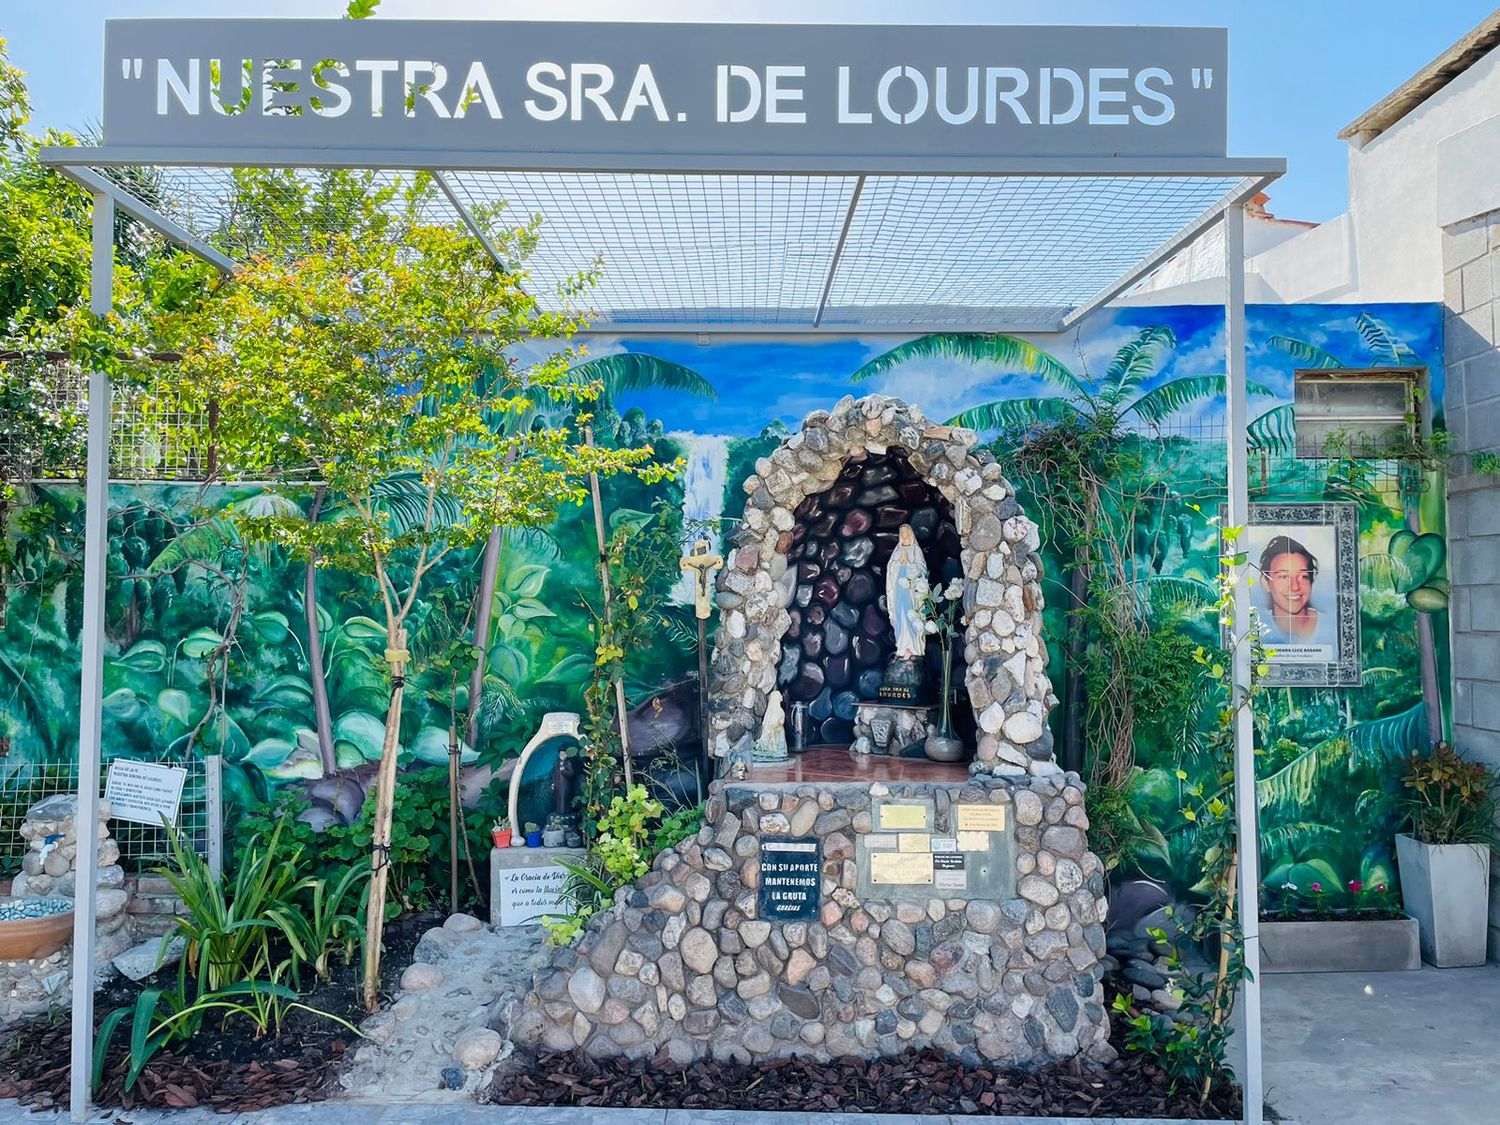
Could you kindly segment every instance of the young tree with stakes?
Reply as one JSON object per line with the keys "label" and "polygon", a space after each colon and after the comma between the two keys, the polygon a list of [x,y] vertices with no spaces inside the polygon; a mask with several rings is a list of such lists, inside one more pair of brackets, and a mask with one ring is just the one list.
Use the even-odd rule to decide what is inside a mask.
{"label": "young tree with stakes", "polygon": [[[389,205],[404,206],[404,217],[381,240],[313,230],[296,256],[253,257],[213,299],[173,325],[181,356],[167,387],[183,406],[217,412],[212,437],[219,461],[232,472],[271,480],[279,491],[304,492],[315,479],[327,495],[322,516],[314,521],[288,505],[281,514],[237,517],[247,539],[279,543],[298,557],[369,577],[384,609],[391,693],[376,784],[364,982],[365,1004],[376,1007],[405,675],[409,661],[406,623],[426,579],[449,552],[483,542],[494,527],[539,527],[553,522],[561,505],[586,501],[589,473],[631,472],[653,482],[672,470],[653,463],[651,447],[608,449],[587,446],[576,431],[546,420],[520,429],[500,424],[505,417],[531,412],[539,398],[587,403],[599,388],[568,374],[576,355],[565,347],[526,367],[514,359],[514,345],[531,340],[566,340],[583,323],[571,313],[545,312],[521,286],[522,275],[497,266],[477,238],[419,220],[428,187],[420,177]],[[535,226],[487,232],[506,263],[521,262],[537,235]]]}

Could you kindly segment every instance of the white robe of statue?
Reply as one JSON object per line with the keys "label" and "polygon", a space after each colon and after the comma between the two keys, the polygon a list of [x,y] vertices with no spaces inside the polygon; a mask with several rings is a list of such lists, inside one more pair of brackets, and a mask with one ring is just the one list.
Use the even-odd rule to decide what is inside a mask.
{"label": "white robe of statue", "polygon": [[788,759],[788,747],[785,732],[785,716],[781,691],[773,690],[768,699],[760,733],[755,746],[755,758],[772,762]]}
{"label": "white robe of statue", "polygon": [[887,611],[895,633],[895,657],[900,658],[915,658],[925,654],[924,621],[918,607],[928,588],[927,568],[921,551],[915,540],[912,528],[905,524],[900,527],[898,544],[892,551],[886,570],[886,597]]}

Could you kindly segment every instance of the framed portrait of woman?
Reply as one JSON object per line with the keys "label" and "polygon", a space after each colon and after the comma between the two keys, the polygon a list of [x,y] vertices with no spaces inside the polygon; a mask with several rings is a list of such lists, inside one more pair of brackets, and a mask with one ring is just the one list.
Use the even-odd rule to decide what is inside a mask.
{"label": "framed portrait of woman", "polygon": [[1359,686],[1362,681],[1359,628],[1358,514],[1356,505],[1345,503],[1251,503],[1248,523],[1233,551],[1245,553],[1251,588],[1251,605],[1268,669],[1261,682],[1277,686]]}

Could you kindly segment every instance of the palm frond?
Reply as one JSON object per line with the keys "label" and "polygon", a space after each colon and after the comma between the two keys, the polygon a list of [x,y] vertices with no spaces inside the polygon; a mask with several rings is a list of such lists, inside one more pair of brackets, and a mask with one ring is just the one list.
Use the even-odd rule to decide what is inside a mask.
{"label": "palm frond", "polygon": [[1298,853],[1339,835],[1344,830],[1338,826],[1303,820],[1278,825],[1262,829],[1260,835],[1262,856],[1279,856]]}
{"label": "palm frond", "polygon": [[1216,604],[1219,596],[1215,587],[1210,583],[1193,578],[1152,574],[1135,582],[1140,607],[1154,618],[1182,607],[1194,611],[1200,611]]}
{"label": "palm frond", "polygon": [[979,431],[1022,431],[1075,417],[1078,413],[1076,405],[1064,398],[1047,397],[1001,400],[979,405],[964,411],[948,420],[947,425],[961,426]]}
{"label": "palm frond", "polygon": [[1378,767],[1394,763],[1427,748],[1427,723],[1425,705],[1419,702],[1407,710],[1365,722],[1351,728],[1349,738],[1354,751],[1351,767],[1356,768],[1367,766]]}
{"label": "palm frond", "polygon": [[1304,341],[1280,335],[1272,335],[1267,341],[1268,346],[1289,355],[1305,368],[1322,369],[1340,368],[1346,366],[1341,360],[1324,350]]}
{"label": "palm frond", "polygon": [[909,364],[940,359],[957,360],[979,366],[994,368],[1003,373],[1036,375],[1048,383],[1074,394],[1084,394],[1087,388],[1065,365],[1037,346],[1017,337],[1001,334],[966,334],[943,333],[925,335],[899,345],[867,362],[850,377],[852,382],[863,382]]}
{"label": "palm frond", "polygon": [[1325,740],[1312,747],[1270,776],[1256,782],[1257,802],[1264,815],[1288,816],[1307,806],[1320,788],[1320,783],[1335,766],[1347,765],[1352,759],[1353,753],[1349,737],[1337,736]]}
{"label": "palm frond", "polygon": [[1104,375],[1111,389],[1107,394],[1112,402],[1118,403],[1139,386],[1144,379],[1156,371],[1168,355],[1175,349],[1177,342],[1175,335],[1169,327],[1158,325],[1145,328],[1116,352]]}
{"label": "palm frond", "polygon": [[1383,363],[1395,366],[1410,365],[1419,362],[1415,353],[1386,325],[1368,312],[1360,312],[1356,318],[1356,328],[1367,350]]}
{"label": "palm frond", "polygon": [[1253,451],[1273,455],[1288,455],[1295,450],[1295,413],[1293,404],[1286,404],[1272,408],[1256,418],[1247,426],[1248,448]]}
{"label": "palm frond", "polygon": [[[1183,409],[1222,397],[1226,390],[1226,379],[1221,374],[1180,378],[1168,381],[1151,390],[1132,403],[1123,413],[1133,413],[1149,424],[1158,424]],[[1250,381],[1247,385],[1247,394],[1264,397],[1275,397],[1275,392],[1263,384]]]}
{"label": "palm frond", "polygon": [[710,399],[717,399],[717,391],[705,377],[688,367],[652,355],[641,353],[617,353],[588,360],[572,368],[570,375],[580,381],[600,381],[606,395],[612,399],[620,392],[654,389],[670,390]]}
{"label": "palm frond", "polygon": [[[375,510],[386,518],[389,532],[396,537],[425,527],[427,520],[427,488],[418,472],[404,471],[381,480],[372,487],[371,494]],[[451,496],[439,491],[433,499],[431,527],[435,529],[456,524],[461,516],[461,505]]]}

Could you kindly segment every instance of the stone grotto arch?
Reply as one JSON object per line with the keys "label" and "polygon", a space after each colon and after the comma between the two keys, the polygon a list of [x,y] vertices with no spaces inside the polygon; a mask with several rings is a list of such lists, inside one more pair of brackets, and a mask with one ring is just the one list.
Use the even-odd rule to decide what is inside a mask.
{"label": "stone grotto arch", "polygon": [[969,429],[934,424],[916,407],[891,397],[873,395],[857,400],[847,395],[830,411],[814,411],[742,484],[749,498],[726,565],[717,580],[716,600],[721,614],[709,679],[709,744],[715,756],[748,763],[770,693],[776,689],[792,607],[799,602],[799,572],[792,554],[799,513],[809,499],[832,488],[851,464],[902,454],[913,472],[946,502],[958,535],[967,625],[961,654],[963,680],[979,731],[972,773],[1014,777],[1058,773],[1046,716],[1056,702],[1047,673],[1047,654],[1042,633],[1039,540],[1037,527],[1022,511],[1000,466],[990,453],[975,449],[977,434]]}

